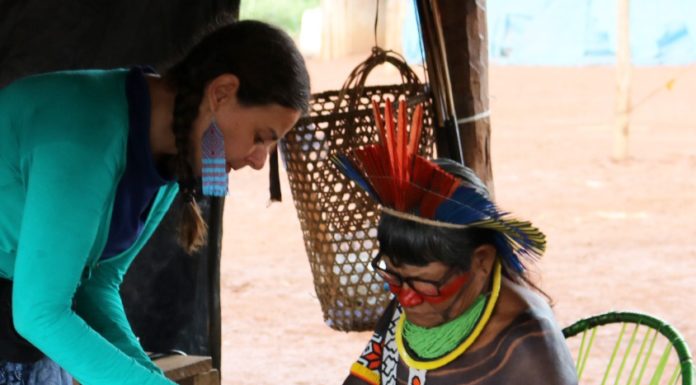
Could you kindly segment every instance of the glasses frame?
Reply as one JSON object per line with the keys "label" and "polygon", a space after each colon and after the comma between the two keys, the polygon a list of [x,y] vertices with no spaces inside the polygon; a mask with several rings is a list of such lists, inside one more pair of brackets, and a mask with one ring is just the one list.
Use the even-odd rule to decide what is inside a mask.
{"label": "glasses frame", "polygon": [[[461,269],[454,267],[449,270],[443,277],[438,280],[430,280],[413,277],[405,277],[387,268],[382,268],[378,266],[379,262],[383,260],[383,254],[379,253],[370,263],[373,268],[387,284],[392,285],[384,276],[383,274],[387,274],[390,276],[395,278],[398,282],[397,286],[401,288],[403,287],[404,282],[408,284],[408,286],[418,294],[425,297],[437,297],[442,295],[440,290],[456,273],[461,272]],[[429,294],[423,293],[412,283],[417,282],[433,285],[436,291],[436,294]]]}

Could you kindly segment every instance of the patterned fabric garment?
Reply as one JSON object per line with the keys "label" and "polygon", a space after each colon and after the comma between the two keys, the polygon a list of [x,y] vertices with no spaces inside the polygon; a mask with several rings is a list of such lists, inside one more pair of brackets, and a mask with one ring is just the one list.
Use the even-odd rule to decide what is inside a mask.
{"label": "patterned fabric garment", "polygon": [[521,314],[490,343],[478,349],[461,355],[450,362],[444,362],[440,359],[426,361],[433,367],[427,370],[408,366],[395,346],[396,325],[401,313],[401,307],[393,302],[386,311],[367,347],[351,368],[351,373],[343,385],[457,385],[474,383],[478,385],[510,384],[521,385],[575,385],[577,381],[573,362],[562,335],[553,322],[550,314],[528,311]]}
{"label": "patterned fabric garment", "polygon": [[0,361],[0,385],[72,385],[72,377],[55,363],[48,358],[44,358],[34,363],[15,363],[4,361]]}

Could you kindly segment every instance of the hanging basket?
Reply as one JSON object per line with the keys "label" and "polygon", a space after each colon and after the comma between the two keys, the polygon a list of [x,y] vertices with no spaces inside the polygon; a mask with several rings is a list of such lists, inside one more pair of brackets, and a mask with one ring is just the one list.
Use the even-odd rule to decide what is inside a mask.
{"label": "hanging basket", "polygon": [[[379,212],[373,201],[357,186],[342,175],[330,161],[330,156],[361,145],[378,142],[378,134],[374,123],[371,100],[377,100],[382,108],[387,97],[394,101],[405,97],[410,115],[415,105],[421,102],[424,106],[424,123],[419,152],[426,157],[432,157],[434,138],[432,102],[428,91],[404,60],[395,53],[375,48],[371,56],[352,71],[341,90],[324,92],[312,95],[309,116],[302,118],[281,143],[291,189],[303,233],[304,242],[313,275],[314,285],[327,325],[341,331],[372,331],[391,297],[380,277],[376,275],[370,266],[370,261],[378,251],[377,231]],[[365,86],[366,78],[375,67],[385,63],[392,64],[400,71],[402,84]]]}

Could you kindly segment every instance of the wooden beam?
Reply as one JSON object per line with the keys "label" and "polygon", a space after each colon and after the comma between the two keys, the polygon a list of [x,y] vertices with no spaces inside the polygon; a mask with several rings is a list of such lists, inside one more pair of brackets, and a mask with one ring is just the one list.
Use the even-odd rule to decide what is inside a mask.
{"label": "wooden beam", "polygon": [[614,146],[613,155],[614,160],[619,161],[625,160],[628,156],[629,126],[631,103],[630,95],[631,81],[631,61],[630,38],[630,28],[629,24],[630,16],[630,0],[617,0],[618,11],[617,18],[616,82],[617,88],[615,112]]}
{"label": "wooden beam", "polygon": [[438,5],[443,33],[455,110],[458,121],[458,127],[465,164],[476,172],[493,194],[493,180],[490,151],[490,131],[488,79],[488,45],[485,0],[433,0]]}

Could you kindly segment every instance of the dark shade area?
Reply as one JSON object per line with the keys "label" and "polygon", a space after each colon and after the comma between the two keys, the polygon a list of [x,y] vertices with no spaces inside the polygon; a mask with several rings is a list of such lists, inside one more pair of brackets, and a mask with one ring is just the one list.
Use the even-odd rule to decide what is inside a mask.
{"label": "dark shade area", "polygon": [[210,225],[210,243],[194,255],[187,255],[177,244],[176,237],[179,214],[180,197],[178,197],[151,239],[134,261],[124,280],[121,290],[125,308],[134,331],[145,349],[155,353],[165,353],[171,350],[179,350],[189,354],[210,355],[219,363],[220,343],[219,268],[222,200],[199,200],[199,204]]}
{"label": "dark shade area", "polygon": [[181,52],[205,26],[237,16],[240,0],[207,0],[203,1],[159,0],[90,1],[86,0],[63,1],[52,0],[0,0],[0,86],[25,75],[63,69],[94,68],[109,68],[142,64],[160,65]]}

